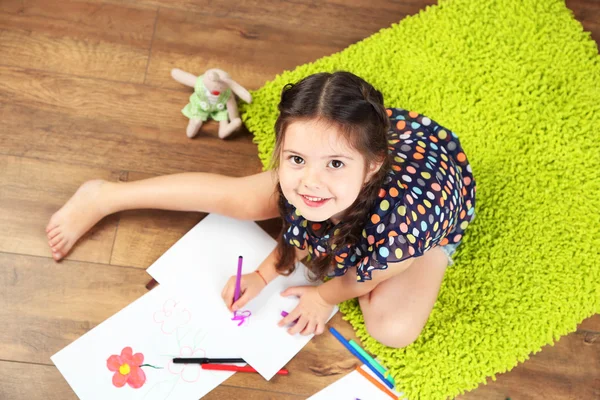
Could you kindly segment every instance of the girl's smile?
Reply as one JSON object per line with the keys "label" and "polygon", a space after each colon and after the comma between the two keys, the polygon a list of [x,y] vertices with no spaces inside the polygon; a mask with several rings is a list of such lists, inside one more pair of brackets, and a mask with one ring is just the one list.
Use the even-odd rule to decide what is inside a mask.
{"label": "girl's smile", "polygon": [[331,199],[327,198],[314,197],[301,194],[300,196],[301,196],[306,204],[310,207],[320,207],[324,205],[324,204],[329,200]]}

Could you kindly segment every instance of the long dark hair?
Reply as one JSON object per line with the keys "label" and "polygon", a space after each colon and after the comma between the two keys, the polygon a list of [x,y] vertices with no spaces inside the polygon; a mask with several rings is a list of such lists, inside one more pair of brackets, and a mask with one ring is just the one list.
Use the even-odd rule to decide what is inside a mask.
{"label": "long dark hair", "polygon": [[[345,212],[336,228],[336,233],[329,237],[329,249],[357,244],[370,212],[375,204],[384,179],[391,167],[388,152],[387,132],[390,126],[382,94],[363,79],[349,72],[340,71],[333,73],[319,73],[311,75],[294,84],[284,85],[278,107],[280,113],[275,125],[276,140],[271,167],[275,169],[279,168],[284,137],[287,128],[293,121],[316,119],[323,120],[336,126],[350,145],[364,156],[366,169],[373,163],[382,162],[381,167],[362,188],[356,200]],[[291,225],[283,218],[283,227],[278,239],[278,260],[275,267],[280,274],[287,275],[294,271],[295,257],[295,249],[283,239],[283,235]],[[307,265],[315,280],[324,278],[335,261],[330,251],[317,258],[309,257]],[[279,197],[279,210],[282,217],[288,212],[284,195],[278,183],[277,190]]]}

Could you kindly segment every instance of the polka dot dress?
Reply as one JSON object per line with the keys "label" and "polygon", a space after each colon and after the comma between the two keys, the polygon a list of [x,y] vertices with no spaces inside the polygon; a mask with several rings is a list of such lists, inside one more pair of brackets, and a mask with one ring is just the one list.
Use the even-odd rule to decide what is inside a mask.
{"label": "polka dot dress", "polygon": [[293,206],[288,203],[289,212],[285,217],[290,226],[283,238],[292,245],[303,249],[308,247],[312,257],[319,257],[328,252],[334,252],[335,264],[332,275],[343,275],[350,267],[356,267],[357,281],[370,280],[372,271],[386,269],[389,263],[396,263],[411,257],[418,257],[433,247],[459,244],[467,227],[474,217],[476,187],[471,167],[456,134],[420,114],[401,109],[387,109],[392,126],[388,134],[392,168],[387,175],[379,192],[377,205],[370,213],[358,245],[329,249],[329,239],[337,233],[335,225],[329,221],[317,223],[305,220]]}

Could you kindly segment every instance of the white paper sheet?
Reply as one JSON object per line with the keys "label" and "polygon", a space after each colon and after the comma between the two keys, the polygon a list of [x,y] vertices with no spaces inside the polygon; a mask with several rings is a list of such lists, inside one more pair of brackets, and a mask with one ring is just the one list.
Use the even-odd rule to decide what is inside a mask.
{"label": "white paper sheet", "polygon": [[[54,363],[80,399],[85,400],[109,399],[114,400],[142,399],[147,400],[197,400],[231,376],[234,372],[202,370],[198,364],[172,364],[172,357],[240,357],[231,345],[226,332],[215,332],[211,324],[207,323],[206,317],[191,309],[180,297],[164,287],[159,286],[143,296],[84,335],[51,357]],[[112,384],[115,373],[124,377],[129,367],[130,376],[136,362],[115,371],[110,370],[107,363],[111,355],[120,356],[125,347],[131,347],[133,354],[141,353],[143,357],[142,370],[146,378],[140,388],[133,388],[127,383],[120,388]]]}
{"label": "white paper sheet", "polygon": [[[221,292],[228,279],[237,273],[238,256],[243,256],[243,273],[253,272],[276,246],[276,242],[254,222],[238,220],[211,213],[193,228],[154,263],[147,271],[151,275],[162,285],[168,286],[190,299],[190,307],[196,308],[209,317],[212,323],[222,328],[232,339],[242,357],[264,377],[268,380],[305,346],[312,336],[289,335],[285,327],[278,328],[277,324],[281,319],[281,311],[291,311],[299,301],[296,297],[284,298],[279,294],[287,287],[313,284],[306,277],[306,267],[298,262],[295,273],[288,277],[279,277],[273,281],[243,309],[250,311],[251,315],[241,327],[231,320],[232,314],[226,307],[221,297]],[[330,317],[338,311],[336,306]]]}
{"label": "white paper sheet", "polygon": [[[307,400],[358,400],[391,400],[391,397],[382,391],[358,372],[355,370],[312,396]],[[374,378],[380,382],[376,375],[366,366],[362,364],[361,368]],[[402,399],[402,394],[390,389],[391,392],[398,398]]]}

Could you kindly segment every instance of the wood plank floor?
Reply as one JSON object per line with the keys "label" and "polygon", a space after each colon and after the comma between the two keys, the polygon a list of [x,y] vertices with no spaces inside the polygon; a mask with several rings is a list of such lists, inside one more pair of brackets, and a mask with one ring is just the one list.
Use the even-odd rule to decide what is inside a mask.
{"label": "wood plank floor", "polygon": [[[44,229],[50,216],[88,179],[99,178],[115,181],[129,181],[184,171],[203,171],[242,177],[260,171],[256,147],[247,131],[240,131],[226,141],[218,139],[214,122],[205,126],[194,141],[185,136],[186,119],[179,113],[190,91],[170,78],[170,68],[177,67],[196,73],[215,66],[228,70],[246,88],[256,89],[280,72],[340,50],[432,4],[433,0],[394,2],[379,0],[212,1],[178,0],[0,0],[0,316],[0,389],[0,399],[75,399],[75,395],[50,360],[50,356],[145,293],[146,268],[205,215],[151,210],[128,211],[107,217],[87,233],[64,262],[54,263],[47,247]],[[459,398],[463,399],[600,399],[600,315],[585,320],[575,331],[511,371]],[[237,374],[204,398],[211,399],[304,399],[351,371],[357,362],[328,334],[313,339],[287,366],[295,373],[266,382],[254,374]],[[596,42],[600,40],[600,3],[596,0],[570,0],[566,3]],[[353,336],[352,328],[337,315],[332,323],[348,337]],[[260,224],[271,234],[278,232],[276,220]]]}

